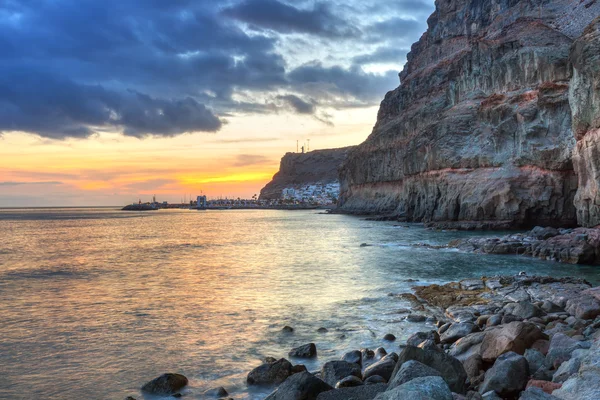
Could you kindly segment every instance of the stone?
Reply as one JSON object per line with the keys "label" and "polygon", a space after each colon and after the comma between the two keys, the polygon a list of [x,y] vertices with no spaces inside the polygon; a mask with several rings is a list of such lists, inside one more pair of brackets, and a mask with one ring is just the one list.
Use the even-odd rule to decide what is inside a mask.
{"label": "stone", "polygon": [[274,385],[279,384],[287,379],[291,375],[292,365],[288,360],[283,358],[273,363],[265,363],[254,369],[249,373],[246,380],[248,385]]}
{"label": "stone", "polygon": [[534,373],[544,366],[546,361],[546,357],[542,353],[537,350],[533,349],[527,349],[524,354],[529,366],[529,372]]}
{"label": "stone", "polygon": [[460,393],[464,393],[466,388],[465,383],[467,375],[461,362],[455,358],[443,352],[431,350],[425,350],[407,345],[403,350],[400,355],[394,371],[392,377],[396,375],[404,363],[411,360],[417,361],[438,371],[450,387],[453,392]]}
{"label": "stone", "polygon": [[441,343],[453,343],[459,339],[464,337],[477,330],[478,329],[476,325],[472,323],[468,322],[462,323],[455,323],[450,326],[444,333],[440,335],[440,339]]}
{"label": "stone", "polygon": [[514,352],[518,354],[524,354],[525,350],[538,340],[548,338],[535,324],[515,321],[505,325],[488,330],[481,344],[481,354],[484,362],[492,362],[501,355],[508,352]]}
{"label": "stone", "polygon": [[228,396],[228,393],[226,389],[222,387],[220,387],[216,388],[210,389],[204,392],[203,395],[206,398],[216,398],[218,399],[223,398]]}
{"label": "stone", "polygon": [[553,376],[552,382],[558,383],[562,383],[578,372],[581,365],[581,360],[578,358],[572,358],[567,361],[562,363]]}
{"label": "stone", "polygon": [[382,377],[378,375],[374,375],[364,380],[364,384],[368,385],[375,384],[383,383],[387,383],[387,380]]}
{"label": "stone", "polygon": [[294,328],[291,327],[286,325],[282,328],[282,332],[286,333],[290,333],[294,332]]}
{"label": "stone", "polygon": [[538,350],[542,355],[546,356],[548,352],[550,344],[549,340],[548,340],[541,339],[536,341],[531,345],[531,349]]}
{"label": "stone", "polygon": [[427,318],[426,316],[417,314],[408,314],[405,319],[409,322],[418,323],[420,322],[424,322]]}
{"label": "stone", "polygon": [[390,341],[395,341],[396,339],[395,335],[394,335],[390,333],[386,334],[383,338],[383,340]]}
{"label": "stone", "polygon": [[396,387],[392,389],[389,389],[377,395],[376,400],[404,400],[408,399],[413,400],[453,400],[452,392],[445,381],[441,377],[435,376],[429,376],[427,377],[421,377],[413,379],[408,382]]}
{"label": "stone", "polygon": [[461,289],[469,291],[476,290],[480,290],[484,289],[484,284],[482,280],[480,279],[468,279],[460,281],[460,283]]}
{"label": "stone", "polygon": [[322,379],[331,386],[335,386],[337,382],[349,376],[355,376],[362,379],[361,369],[359,365],[354,363],[350,363],[345,361],[339,361],[335,360],[333,361],[329,361],[324,364],[321,369],[321,379]]}
{"label": "stone", "polygon": [[564,309],[563,308],[548,300],[545,300],[542,305],[541,308],[544,312],[549,313],[554,313],[564,311]]}
{"label": "stone", "polygon": [[497,358],[493,366],[485,374],[485,378],[479,389],[479,393],[486,393],[491,390],[504,397],[514,396],[526,388],[529,373],[529,369],[527,361],[523,356],[513,352],[509,352],[501,355]]}
{"label": "stone", "polygon": [[342,360],[350,363],[354,363],[360,365],[358,366],[362,366],[362,355],[361,351],[357,350],[353,351],[351,351],[346,353],[342,356]]}
{"label": "stone", "polygon": [[579,297],[568,299],[565,310],[571,315],[576,317],[580,319],[592,319],[600,315],[600,301],[594,297],[586,295],[583,295]]}
{"label": "stone", "polygon": [[317,356],[317,349],[315,343],[310,343],[295,348],[291,350],[288,354],[289,357],[298,358],[313,358]]}
{"label": "stone", "polygon": [[483,360],[479,354],[474,354],[463,362],[463,366],[465,370],[470,381],[472,381],[476,378],[480,376],[483,370]]}
{"label": "stone", "polygon": [[427,340],[432,340],[436,343],[440,343],[440,337],[438,332],[432,330],[427,332],[418,332],[412,335],[407,339],[406,344],[412,346],[418,347],[421,343]]}
{"label": "stone", "polygon": [[404,363],[403,363],[399,370],[395,373],[388,386],[389,389],[392,389],[405,383],[411,380],[419,377],[436,376],[441,376],[441,374],[436,370],[426,365],[414,360],[410,360]]}
{"label": "stone", "polygon": [[481,344],[485,336],[485,332],[477,332],[468,335],[460,339],[453,344],[449,350],[449,354],[454,357],[461,361],[465,360],[474,354],[480,354]]}
{"label": "stone", "polygon": [[533,380],[533,379],[528,382],[526,389],[533,388],[537,388],[548,394],[552,394],[553,391],[559,389],[562,385],[559,383],[552,382],[540,380]]}
{"label": "stone", "polygon": [[328,329],[323,327],[320,328],[316,331],[319,333],[327,333],[328,331]]}
{"label": "stone", "polygon": [[316,399],[319,394],[333,389],[332,387],[320,379],[307,372],[303,372],[291,376],[287,379],[273,392],[264,399],[267,400],[303,400]]}
{"label": "stone", "polygon": [[278,360],[273,357],[268,356],[264,358],[264,363],[273,363],[277,361]]}
{"label": "stone", "polygon": [[494,315],[487,319],[486,326],[488,326],[488,327],[500,325],[502,321],[502,315]]}
{"label": "stone", "polygon": [[379,393],[383,392],[387,389],[387,385],[383,383],[378,384],[372,384],[354,387],[344,388],[323,392],[322,392],[317,396],[317,400],[373,400]]}
{"label": "stone", "polygon": [[558,400],[558,398],[546,393],[541,389],[537,387],[528,388],[520,394],[519,400]]}
{"label": "stone", "polygon": [[575,350],[589,347],[589,344],[575,340],[568,336],[562,333],[557,333],[552,337],[546,359],[547,365],[552,367],[557,368],[565,361],[568,361]]}
{"label": "stone", "polygon": [[384,358],[371,365],[364,370],[363,375],[363,379],[367,379],[371,376],[378,375],[389,381],[390,378],[394,370],[396,365],[396,361],[392,358]]}
{"label": "stone", "polygon": [[453,323],[446,323],[442,325],[438,328],[438,334],[440,335],[444,333],[452,324]]}
{"label": "stone", "polygon": [[292,365],[291,373],[292,375],[298,373],[307,371],[307,369],[305,365],[302,364]]}
{"label": "stone", "polygon": [[520,318],[525,319],[529,319],[535,317],[541,317],[544,313],[540,308],[528,301],[522,301],[517,303],[516,307],[513,309],[512,314]]}
{"label": "stone", "polygon": [[499,396],[493,391],[490,391],[483,394],[482,395],[482,400],[504,400]]}
{"label": "stone", "polygon": [[175,394],[188,385],[188,380],[184,375],[173,373],[166,373],[148,382],[141,387],[141,391],[147,393],[155,395],[171,395]]}
{"label": "stone", "polygon": [[355,376],[351,375],[337,382],[335,386],[336,389],[347,387],[353,387],[363,385],[363,381],[359,378]]}
{"label": "stone", "polygon": [[384,347],[379,347],[377,348],[376,348],[374,352],[375,352],[375,358],[381,358],[388,354]]}

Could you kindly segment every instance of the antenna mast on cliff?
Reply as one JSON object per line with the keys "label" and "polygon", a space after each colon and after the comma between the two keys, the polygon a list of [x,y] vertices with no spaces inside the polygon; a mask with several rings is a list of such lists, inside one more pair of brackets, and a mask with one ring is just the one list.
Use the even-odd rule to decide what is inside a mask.
{"label": "antenna mast on cliff", "polygon": [[311,151],[310,150],[310,139],[307,139],[307,152]]}

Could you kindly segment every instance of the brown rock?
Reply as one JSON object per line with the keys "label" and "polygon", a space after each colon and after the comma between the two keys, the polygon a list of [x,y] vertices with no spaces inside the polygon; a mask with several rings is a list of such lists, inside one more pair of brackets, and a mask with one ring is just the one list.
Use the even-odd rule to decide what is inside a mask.
{"label": "brown rock", "polygon": [[549,338],[534,324],[526,322],[515,321],[508,324],[487,330],[481,346],[481,353],[482,359],[486,362],[491,362],[501,355],[511,351],[523,355],[526,349],[531,347],[537,340]]}
{"label": "brown rock", "polygon": [[545,392],[549,394],[552,394],[552,390],[553,391],[562,387],[562,383],[556,383],[547,381],[537,380],[530,380],[527,384],[527,388],[532,387],[537,387],[541,389]]}

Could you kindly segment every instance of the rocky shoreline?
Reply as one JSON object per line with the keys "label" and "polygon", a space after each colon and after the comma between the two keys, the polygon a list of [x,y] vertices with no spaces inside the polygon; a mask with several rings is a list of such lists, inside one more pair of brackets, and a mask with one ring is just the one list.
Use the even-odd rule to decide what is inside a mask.
{"label": "rocky shoreline", "polygon": [[[434,320],[437,329],[413,334],[406,342],[399,345],[395,343],[396,338],[392,332],[381,339],[387,348],[350,350],[339,359],[325,362],[319,372],[309,372],[300,360],[316,357],[318,349],[311,343],[290,350],[288,357],[299,364],[294,365],[286,358],[266,358],[263,363],[248,373],[247,382],[249,386],[273,387],[273,391],[266,400],[334,400],[343,399],[366,400],[370,399],[385,400],[415,399],[420,400],[496,400],[500,399],[537,400],[579,400],[600,399],[600,287],[594,288],[583,279],[521,276],[499,276],[464,280],[443,285],[415,286],[414,292],[389,295],[410,301],[412,310],[406,317],[408,321]],[[146,393],[180,397],[188,381],[183,375],[165,374],[145,384],[141,390]],[[219,387],[205,392],[200,398],[230,399],[226,389]],[[285,332],[293,335],[293,327],[283,327]]]}

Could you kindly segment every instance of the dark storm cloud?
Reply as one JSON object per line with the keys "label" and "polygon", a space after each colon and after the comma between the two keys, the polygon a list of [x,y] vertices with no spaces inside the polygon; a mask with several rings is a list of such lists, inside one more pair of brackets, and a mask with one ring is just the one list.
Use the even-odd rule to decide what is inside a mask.
{"label": "dark storm cloud", "polygon": [[[360,16],[347,14],[364,6],[361,1],[321,2],[270,0],[229,0],[225,4],[206,0],[40,0],[22,1],[0,0],[0,132],[23,131],[54,139],[69,137],[84,138],[94,134],[96,129],[115,129],[133,137],[172,136],[195,131],[215,132],[220,129],[226,118],[242,114],[277,113],[282,108],[268,102],[280,93],[295,93],[278,99],[286,102],[289,110],[301,115],[325,115],[320,108],[334,97],[338,106],[377,104],[386,91],[397,86],[397,70],[381,75],[364,72],[360,64],[392,61],[393,49],[384,54],[383,50],[363,55],[348,53],[346,67],[325,65],[314,62],[294,68],[287,65],[280,44],[290,32],[309,40],[325,41],[333,46],[353,40],[365,46],[384,48],[393,46],[386,35],[417,36],[414,21],[390,15],[389,7],[381,11],[381,19],[371,5],[371,20],[389,19],[363,26]],[[417,0],[405,0],[403,4],[420,4]]]}
{"label": "dark storm cloud", "polygon": [[353,57],[352,60],[354,63],[364,65],[362,64],[385,63],[396,63],[400,60],[405,58],[409,50],[398,48],[393,46],[391,47],[381,47],[377,48],[374,52]]}
{"label": "dark storm cloud", "polygon": [[359,30],[334,14],[326,3],[315,3],[311,9],[300,9],[276,0],[247,0],[223,11],[225,15],[247,23],[254,29],[267,29],[283,33],[308,33],[327,37],[354,36],[358,34]]}

